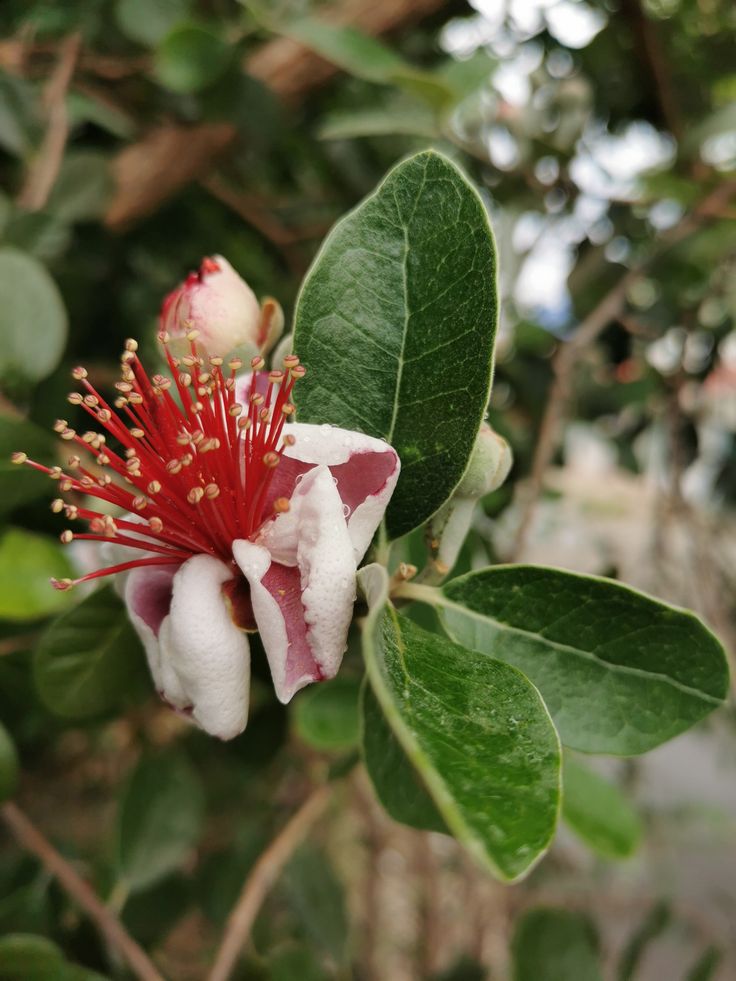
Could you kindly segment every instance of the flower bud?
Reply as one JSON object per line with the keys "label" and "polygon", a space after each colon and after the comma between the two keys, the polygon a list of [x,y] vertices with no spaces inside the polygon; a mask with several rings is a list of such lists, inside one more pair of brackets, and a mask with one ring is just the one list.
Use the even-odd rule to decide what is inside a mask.
{"label": "flower bud", "polygon": [[432,572],[424,576],[424,582],[439,581],[454,567],[463,543],[470,529],[476,504],[479,499],[500,487],[507,477],[512,465],[512,452],[507,442],[484,423],[481,428],[466,472],[452,496],[431,519],[428,528],[432,558]]}
{"label": "flower bud", "polygon": [[224,357],[237,350],[249,355],[271,347],[283,327],[283,316],[276,301],[268,299],[261,308],[253,291],[221,255],[203,259],[199,271],[190,273],[186,280],[164,299],[160,316],[160,330],[168,334],[172,353],[179,356],[189,350],[187,336],[192,330],[197,332],[197,343],[212,357]]}
{"label": "flower bud", "polygon": [[483,423],[479,432],[469,465],[460,483],[454,493],[454,497],[470,498],[476,500],[500,487],[507,477],[512,465],[512,454],[508,442],[491,429],[487,423]]}

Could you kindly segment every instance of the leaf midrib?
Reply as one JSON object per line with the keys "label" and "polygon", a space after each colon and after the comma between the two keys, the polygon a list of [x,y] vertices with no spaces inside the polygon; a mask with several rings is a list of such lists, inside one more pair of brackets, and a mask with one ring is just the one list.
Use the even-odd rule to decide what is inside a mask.
{"label": "leaf midrib", "polygon": [[[508,624],[487,614],[483,614],[448,599],[441,591],[436,599],[437,605],[444,609],[452,610],[473,620],[493,625],[501,631],[506,631],[553,648],[558,651],[575,656],[580,659],[593,662],[601,668],[617,673],[643,678],[650,681],[661,682],[683,693],[716,706],[723,704],[723,699],[687,685],[665,674],[607,661],[590,652],[546,637],[540,633]],[[448,626],[448,631],[455,642],[459,642],[452,632]]]}
{"label": "leaf midrib", "polygon": [[386,439],[389,444],[393,445],[393,437],[400,407],[400,397],[405,359],[405,352],[411,315],[409,308],[408,270],[409,240],[409,226],[416,210],[427,181],[427,165],[425,161],[423,170],[422,181],[417,191],[411,216],[405,221],[401,221],[401,211],[395,190],[393,195],[404,238],[404,244],[402,260],[402,272],[404,320],[400,349],[397,358],[397,370],[394,399],[391,418]]}

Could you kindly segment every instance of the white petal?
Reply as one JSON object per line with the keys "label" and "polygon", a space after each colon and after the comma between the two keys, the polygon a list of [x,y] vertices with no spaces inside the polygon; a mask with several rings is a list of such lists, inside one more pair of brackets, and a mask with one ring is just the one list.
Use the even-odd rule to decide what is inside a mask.
{"label": "white petal", "polygon": [[263,580],[275,564],[266,548],[246,540],[236,540],[233,544],[233,555],[250,586],[251,602],[255,619],[268,660],[277,697],[285,705],[297,690],[320,677],[321,673],[306,641],[306,624],[301,606],[301,585],[297,582],[298,597],[287,596],[287,591],[283,584],[270,590]]}
{"label": "white petal", "polygon": [[[294,423],[288,426],[288,432],[296,438],[294,444],[285,449],[285,455],[301,462],[336,467],[349,464],[338,479],[337,489],[342,499],[352,504],[347,524],[357,563],[362,558],[381,520],[399,477],[400,463],[398,455],[388,443],[379,439],[333,426]],[[371,485],[366,472],[369,467],[375,467],[376,463],[381,463],[380,476]]]}
{"label": "white petal", "polygon": [[[159,637],[161,648],[160,670],[165,684],[169,685],[176,681],[192,710],[192,717],[206,731],[223,739],[233,738],[244,729],[247,721],[250,677],[250,655],[246,635],[232,621],[220,587],[233,576],[225,564],[210,556],[198,555],[182,563],[174,578],[170,616],[163,623]],[[164,688],[165,696],[179,707],[187,707],[169,697],[169,689]]]}
{"label": "white petal", "polygon": [[124,597],[129,617],[144,647],[152,677],[157,690],[162,694],[166,694],[161,669],[161,657],[159,635],[164,621],[170,610],[172,586],[175,569],[170,566],[153,566],[133,569],[127,576],[124,585]]}
{"label": "white petal", "polygon": [[233,554],[251,587],[251,602],[270,665],[277,696],[286,703],[298,689],[313,681],[334,677],[345,649],[355,595],[355,559],[342,508],[342,503],[328,467],[320,466],[309,471],[297,487],[291,500],[293,525],[295,532],[297,569],[271,560],[266,535],[260,545],[245,541],[234,541]]}
{"label": "white petal", "polygon": [[300,498],[297,560],[303,587],[302,599],[309,628],[308,640],[326,678],[336,675],[344,653],[356,595],[356,563],[351,540],[342,510],[342,502],[328,468],[321,466],[311,471],[303,480],[297,492]]}

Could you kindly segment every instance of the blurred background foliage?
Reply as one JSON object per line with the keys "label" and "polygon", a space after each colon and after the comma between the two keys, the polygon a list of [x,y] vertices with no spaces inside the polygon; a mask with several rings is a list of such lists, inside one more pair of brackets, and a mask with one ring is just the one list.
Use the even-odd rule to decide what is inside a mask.
{"label": "blurred background foliage", "polygon": [[[92,883],[169,978],[201,978],[244,878],[274,833],[325,774],[351,772],[266,901],[241,968],[243,978],[471,979],[513,977],[520,981],[736,978],[736,796],[733,710],[638,761],[610,761],[597,773],[571,757],[566,764],[565,824],[550,855],[523,885],[504,889],[477,873],[450,838],[404,830],[384,817],[354,762],[359,659],[350,656],[336,684],[304,693],[287,712],[275,703],[259,660],[249,729],[231,744],[221,744],[184,725],[153,698],[136,642],[112,590],[89,607],[46,586],[85,556],[59,547],[47,479],[11,470],[7,455],[19,447],[48,462],[60,455],[47,431],[62,408],[71,366],[84,361],[100,388],[112,384],[123,340],[134,335],[155,359],[155,319],[162,297],[204,254],[223,253],[260,295],[274,294],[289,314],[301,279],[325,232],[407,152],[433,144],[454,157],[474,178],[493,216],[501,264],[502,319],[490,420],[514,445],[515,465],[508,485],[485,501],[459,566],[523,559],[612,575],[697,611],[734,648],[736,361],[736,12],[730,0],[349,0],[319,3],[302,0],[4,0],[0,14],[0,515],[0,785]],[[125,968],[43,866],[6,837],[0,851],[0,979],[125,977]],[[84,655],[65,656],[68,620],[90,632]]]}

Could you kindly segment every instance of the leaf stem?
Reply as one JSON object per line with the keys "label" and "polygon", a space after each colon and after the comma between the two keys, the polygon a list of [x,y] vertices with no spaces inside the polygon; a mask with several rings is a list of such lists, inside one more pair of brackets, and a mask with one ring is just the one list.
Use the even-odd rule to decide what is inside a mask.
{"label": "leaf stem", "polygon": [[392,598],[396,598],[414,600],[434,606],[438,605],[441,601],[441,595],[440,590],[436,587],[416,582],[404,582],[398,584],[392,589],[391,594]]}
{"label": "leaf stem", "polygon": [[241,952],[249,937],[254,922],[264,900],[291,856],[324,810],[329,800],[331,789],[330,785],[321,785],[309,796],[261,855],[246,880],[240,895],[228,919],[223,937],[207,981],[228,981],[236,965]]}
{"label": "leaf stem", "polygon": [[136,977],[142,981],[165,981],[141,946],[131,937],[115,914],[104,904],[91,887],[76,871],[73,867],[49,842],[15,803],[7,802],[0,809],[0,816],[21,845],[36,856],[46,870],[55,877],[68,894],[90,918],[111,947],[123,957]]}

